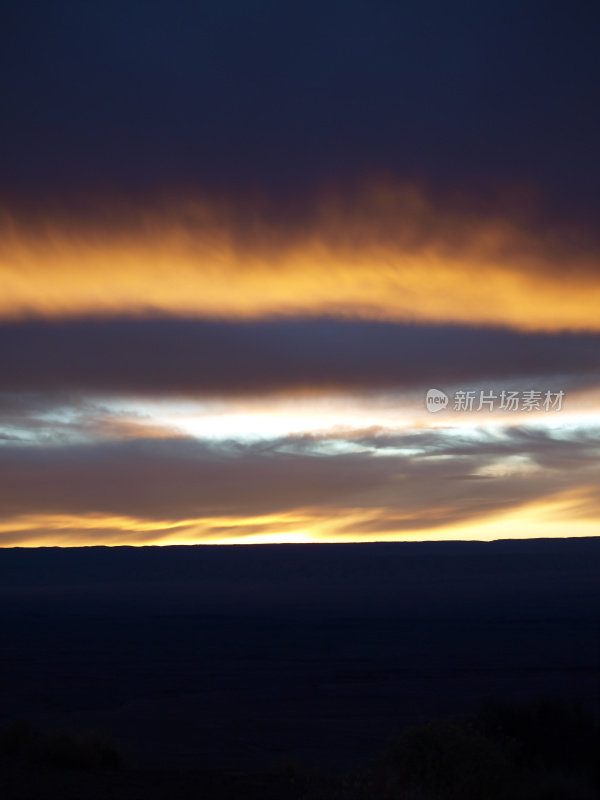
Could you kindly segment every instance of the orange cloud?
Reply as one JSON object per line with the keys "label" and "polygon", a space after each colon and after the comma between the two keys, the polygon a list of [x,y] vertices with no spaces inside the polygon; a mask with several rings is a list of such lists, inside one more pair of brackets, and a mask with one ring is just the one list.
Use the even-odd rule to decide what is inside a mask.
{"label": "orange cloud", "polygon": [[425,509],[403,513],[390,509],[339,508],[332,515],[316,508],[248,517],[215,517],[174,520],[148,520],[140,518],[99,514],[19,515],[0,523],[0,547],[31,547],[50,546],[69,547],[103,545],[108,546],[136,545],[314,543],[393,541],[437,541],[452,540],[491,541],[501,539],[552,538],[596,536],[600,519],[597,498],[584,488],[568,489],[534,501],[448,524],[447,519],[452,517],[452,508],[439,508],[430,513]]}
{"label": "orange cloud", "polygon": [[383,320],[503,325],[523,330],[600,330],[600,259],[594,249],[575,246],[567,235],[540,233],[505,216],[437,208],[419,191],[382,186],[359,191],[349,201],[340,195],[321,200],[303,220],[275,221],[258,206],[240,213],[230,204],[193,201],[166,203],[151,210],[113,207],[109,223],[101,213],[84,223],[59,215],[34,221],[6,213],[0,224],[0,318],[17,319],[34,316],[56,318],[89,315],[168,315],[242,319],[273,316],[322,315]]}

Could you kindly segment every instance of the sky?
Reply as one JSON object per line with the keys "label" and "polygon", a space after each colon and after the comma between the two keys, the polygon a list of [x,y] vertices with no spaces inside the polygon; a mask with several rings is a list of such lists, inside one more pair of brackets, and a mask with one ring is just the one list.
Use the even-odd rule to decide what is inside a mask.
{"label": "sky", "polygon": [[599,10],[593,2],[322,2],[182,2],[34,2],[4,4],[0,17],[0,546],[45,546],[386,541],[594,536],[600,532],[600,236],[598,229],[600,110]]}

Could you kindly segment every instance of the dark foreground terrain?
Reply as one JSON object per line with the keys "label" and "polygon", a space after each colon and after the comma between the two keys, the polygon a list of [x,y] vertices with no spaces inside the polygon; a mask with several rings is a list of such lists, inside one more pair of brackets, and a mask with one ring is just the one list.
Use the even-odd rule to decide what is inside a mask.
{"label": "dark foreground terrain", "polygon": [[351,768],[336,770],[290,763],[258,768],[192,766],[178,768],[128,767],[112,744],[95,734],[56,732],[42,733],[28,723],[17,722],[0,731],[0,794],[7,800],[104,800],[156,800],[196,798],[207,800],[316,800],[504,800],[597,800],[600,796],[600,725],[582,706],[556,701],[538,701],[522,706],[487,704],[479,713],[468,718],[433,721],[405,729],[385,750]]}
{"label": "dark foreground terrain", "polygon": [[[45,736],[55,730],[98,731],[119,753],[118,781],[125,797],[187,797],[185,786],[203,786],[204,796],[235,796],[256,797],[287,796],[289,781],[302,782],[292,765],[302,765],[304,780],[311,770],[347,770],[365,762],[408,729],[431,720],[474,715],[487,700],[520,706],[548,698],[569,705],[574,702],[593,718],[600,711],[600,539],[481,543],[253,546],[0,550],[1,727],[24,718]],[[52,780],[68,781],[61,796],[90,796],[76,783],[84,778],[76,769],[56,774],[55,766],[9,758],[3,762],[5,796],[39,797]],[[119,796],[111,765],[94,771],[98,796]]]}

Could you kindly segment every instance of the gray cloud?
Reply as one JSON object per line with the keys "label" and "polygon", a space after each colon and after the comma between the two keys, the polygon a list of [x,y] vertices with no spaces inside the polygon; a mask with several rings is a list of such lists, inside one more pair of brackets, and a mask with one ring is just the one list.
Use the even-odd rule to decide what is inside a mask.
{"label": "gray cloud", "polygon": [[365,390],[435,385],[525,376],[533,380],[556,375],[566,375],[573,385],[588,385],[600,382],[600,334],[529,334],[497,329],[479,329],[456,326],[424,326],[317,319],[226,322],[161,319],[126,320],[110,319],[61,322],[34,322],[0,325],[0,349],[2,356],[0,391],[66,394],[83,392],[128,393],[164,395],[238,395],[306,389],[336,389]]}

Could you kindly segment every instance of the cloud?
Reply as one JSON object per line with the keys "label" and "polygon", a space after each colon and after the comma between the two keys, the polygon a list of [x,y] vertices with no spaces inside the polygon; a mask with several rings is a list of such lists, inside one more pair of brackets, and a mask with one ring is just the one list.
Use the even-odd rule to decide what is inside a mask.
{"label": "cloud", "polygon": [[160,439],[37,448],[4,446],[0,451],[0,539],[5,546],[21,543],[109,543],[222,540],[271,535],[337,539],[443,531],[447,528],[489,521],[520,509],[569,497],[571,519],[599,520],[600,514],[599,480],[600,430],[582,428],[559,432],[532,427],[517,427],[493,433],[478,429],[469,436],[452,431],[414,431],[401,436],[355,437],[356,451],[326,453],[327,441],[304,437],[249,444]]}
{"label": "cloud", "polygon": [[273,317],[323,316],[409,322],[504,326],[522,330],[600,330],[600,247],[594,229],[547,223],[532,213],[511,210],[507,204],[482,206],[453,197],[431,199],[425,190],[388,181],[317,194],[302,209],[272,211],[273,201],[224,200],[216,197],[162,199],[137,206],[117,200],[84,213],[47,211],[37,215],[7,210],[0,222],[0,317],[8,319],[96,316],[164,316],[242,319]]}
{"label": "cloud", "polygon": [[309,390],[375,390],[385,388],[411,388],[523,377],[544,382],[553,377],[569,388],[597,385],[600,374],[600,337],[594,334],[526,334],[497,329],[481,330],[466,327],[401,325],[385,323],[314,319],[231,322],[162,319],[146,320],[117,320],[35,321],[0,325],[0,349],[3,353],[0,390],[6,393],[59,393],[77,395],[83,392],[158,395],[242,395]]}

